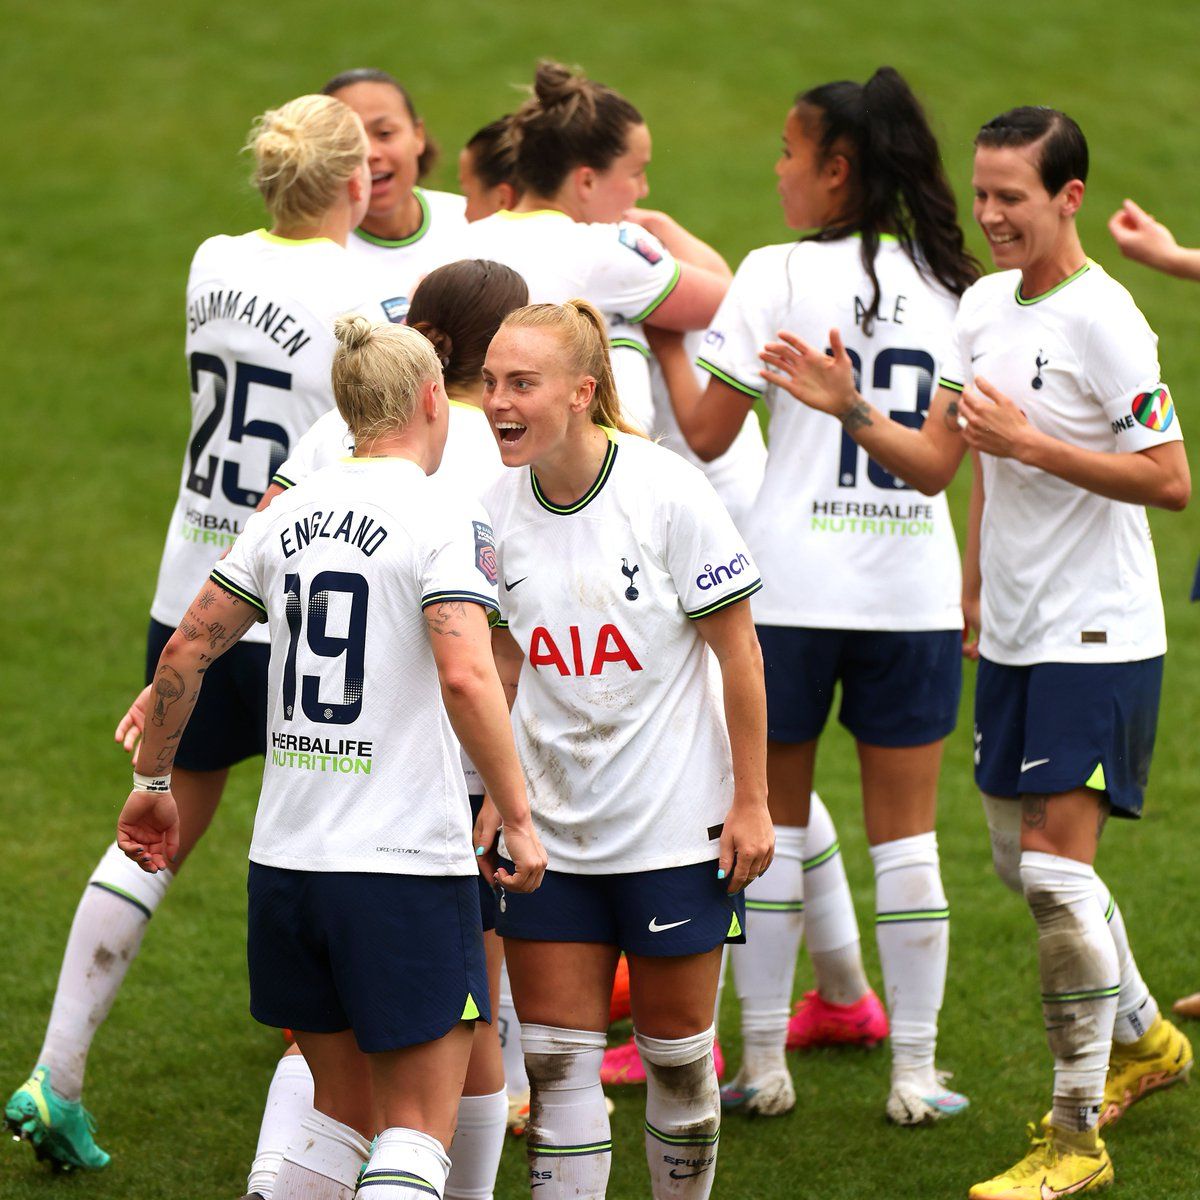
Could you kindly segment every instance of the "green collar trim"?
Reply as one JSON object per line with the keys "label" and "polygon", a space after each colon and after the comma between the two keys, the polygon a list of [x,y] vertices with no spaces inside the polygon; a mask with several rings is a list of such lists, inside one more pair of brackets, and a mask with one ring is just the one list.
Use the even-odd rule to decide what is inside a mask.
{"label": "green collar trim", "polygon": [[573,503],[565,506],[559,506],[548,500],[541,490],[536,475],[531,466],[530,478],[534,495],[538,503],[549,512],[559,515],[572,515],[582,510],[600,493],[612,472],[618,448],[617,444],[613,437],[613,431],[607,427],[603,427],[609,440],[608,448],[596,479],[582,497]]}
{"label": "green collar trim", "polygon": [[431,220],[430,207],[422,189],[414,188],[413,193],[419,204],[421,211],[421,221],[417,230],[407,237],[399,240],[381,238],[366,231],[360,227],[354,230],[354,234],[361,239],[371,244],[385,248],[392,249],[405,247],[413,244],[422,238],[428,231]]}
{"label": "green collar trim", "polygon": [[336,244],[330,238],[322,236],[300,239],[286,238],[270,232],[263,227],[253,232],[259,237],[272,244],[294,247],[324,243]]}
{"label": "green collar trim", "polygon": [[1021,282],[1018,281],[1014,295],[1017,304],[1021,306],[1029,306],[1037,303],[1055,294],[1086,273],[1093,264],[1091,260],[1087,259],[1082,267],[1046,291],[1036,296],[1027,298],[1022,295]]}

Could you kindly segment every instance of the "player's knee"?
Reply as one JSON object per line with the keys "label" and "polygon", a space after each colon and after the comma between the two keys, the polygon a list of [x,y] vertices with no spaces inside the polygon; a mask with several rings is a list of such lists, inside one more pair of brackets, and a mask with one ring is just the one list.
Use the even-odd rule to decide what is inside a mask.
{"label": "player's knee", "polygon": [[570,1090],[599,1084],[601,1064],[606,1043],[606,1034],[597,1032],[524,1023],[520,1030],[527,1074],[532,1088],[542,1091]]}
{"label": "player's knee", "polygon": [[665,1122],[669,1125],[685,1124],[689,1130],[699,1133],[710,1125],[713,1133],[719,1127],[720,1110],[719,1095],[713,1060],[714,1030],[712,1026],[698,1034],[674,1039],[659,1039],[635,1033],[637,1049],[646,1069],[648,1093],[648,1113],[653,1109],[660,1123]]}
{"label": "player's knee", "polygon": [[1024,891],[1020,870],[1021,849],[1020,842],[1020,806],[1016,801],[983,795],[982,800],[988,826],[994,870],[1001,880],[1010,890],[1020,894]]}

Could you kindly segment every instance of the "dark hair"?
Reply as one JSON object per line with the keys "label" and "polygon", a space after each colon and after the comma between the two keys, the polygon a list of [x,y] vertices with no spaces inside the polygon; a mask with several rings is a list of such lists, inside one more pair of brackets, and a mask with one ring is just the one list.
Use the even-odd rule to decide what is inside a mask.
{"label": "dark hair", "polygon": [[983,273],[981,266],[965,247],[954,195],[945,173],[937,143],[920,102],[897,70],[887,66],[879,68],[865,84],[843,81],[821,85],[798,95],[794,101],[800,119],[807,123],[810,111],[816,118],[815,134],[823,157],[841,153],[851,165],[851,201],[846,215],[809,237],[813,240],[836,240],[857,233],[862,237],[861,260],[874,292],[861,324],[868,334],[878,314],[881,295],[875,265],[881,234],[893,233],[921,272],[958,296]]}
{"label": "dark hair", "polygon": [[512,114],[506,114],[481,128],[466,142],[465,148],[470,151],[474,172],[487,188],[494,188],[503,183],[514,184],[516,152],[512,134]]}
{"label": "dark hair", "polygon": [[546,59],[538,63],[531,95],[510,118],[515,146],[515,177],[519,186],[541,196],[553,196],[573,169],[583,164],[603,171],[626,150],[628,129],[645,122],[637,109],[616,91],[586,78],[580,71]]}
{"label": "dark hair", "polygon": [[442,363],[447,387],[473,386],[479,382],[487,348],[504,318],[512,311],[528,304],[528,288],[522,276],[507,266],[488,260],[466,259],[439,267],[424,277],[414,293],[406,319],[408,325],[424,335],[432,344]]}
{"label": "dark hair", "polygon": [[1072,178],[1086,182],[1089,163],[1088,147],[1081,129],[1072,118],[1058,110],[1042,106],[1020,106],[1000,114],[982,126],[975,138],[976,147],[1022,147],[1034,144],[1039,145],[1038,170],[1043,184],[1050,195],[1056,195]]}
{"label": "dark hair", "polygon": [[[405,87],[388,72],[375,68],[355,68],[340,73],[328,81],[321,90],[323,94],[332,95],[343,89],[359,83],[381,83],[391,86],[399,93],[414,125],[424,124],[416,111],[410,95]],[[425,148],[418,159],[418,179],[424,179],[436,165],[439,157],[439,147],[426,129],[425,134]]]}

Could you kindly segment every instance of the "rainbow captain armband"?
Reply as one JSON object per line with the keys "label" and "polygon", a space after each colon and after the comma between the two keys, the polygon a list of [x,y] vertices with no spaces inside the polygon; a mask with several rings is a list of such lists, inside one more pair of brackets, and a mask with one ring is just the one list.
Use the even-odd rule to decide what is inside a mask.
{"label": "rainbow captain armband", "polygon": [[170,791],[171,783],[171,774],[156,777],[143,775],[135,770],[133,774],[133,790],[156,794],[162,794]]}

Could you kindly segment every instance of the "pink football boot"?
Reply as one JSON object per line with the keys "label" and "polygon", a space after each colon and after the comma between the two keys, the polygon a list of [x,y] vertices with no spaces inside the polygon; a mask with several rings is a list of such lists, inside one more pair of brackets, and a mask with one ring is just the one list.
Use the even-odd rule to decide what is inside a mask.
{"label": "pink football boot", "polygon": [[850,1005],[834,1005],[822,999],[816,990],[806,992],[789,1022],[786,1043],[787,1049],[796,1050],[821,1046],[855,1044],[871,1048],[888,1036],[889,1029],[886,1011],[875,992],[869,989],[859,1000]]}

